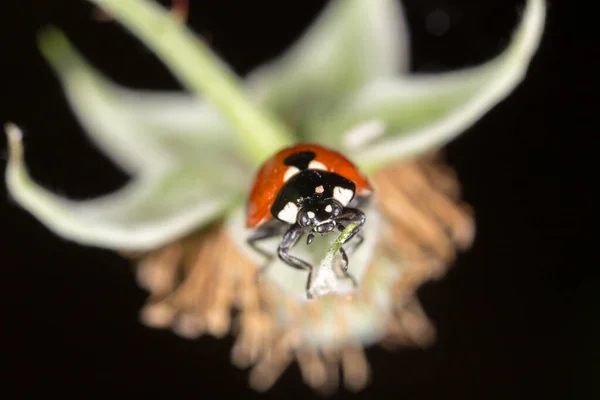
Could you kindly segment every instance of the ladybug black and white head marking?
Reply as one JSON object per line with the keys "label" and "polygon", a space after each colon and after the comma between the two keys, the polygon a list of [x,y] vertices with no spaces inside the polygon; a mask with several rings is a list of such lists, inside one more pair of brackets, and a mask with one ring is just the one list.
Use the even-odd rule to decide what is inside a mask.
{"label": "ladybug black and white head marking", "polygon": [[321,233],[329,232],[333,229],[325,229],[331,225],[323,225],[332,222],[353,199],[355,191],[355,183],[336,174],[315,169],[306,169],[289,179],[280,191],[271,209],[272,215],[281,221],[291,224],[298,223],[303,226],[309,226],[307,221],[311,221],[310,226],[314,226],[316,232]]}
{"label": "ladybug black and white head marking", "polygon": [[297,222],[302,227],[312,227],[315,232],[322,235],[333,231],[336,227],[336,220],[343,212],[343,207],[339,202],[334,199],[328,199],[323,201],[308,204],[298,213]]}

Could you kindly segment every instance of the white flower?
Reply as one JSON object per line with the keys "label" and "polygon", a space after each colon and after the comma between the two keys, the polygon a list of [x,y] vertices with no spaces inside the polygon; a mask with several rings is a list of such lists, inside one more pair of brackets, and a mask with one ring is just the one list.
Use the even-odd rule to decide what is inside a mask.
{"label": "white flower", "polygon": [[[231,308],[239,308],[238,339],[233,354],[236,365],[254,365],[251,380],[255,388],[268,388],[287,364],[297,358],[306,381],[315,388],[330,389],[337,383],[337,365],[341,361],[347,387],[357,389],[367,384],[368,368],[361,347],[379,342],[425,344],[432,339],[432,329],[412,293],[424,280],[441,276],[459,248],[469,247],[473,233],[472,217],[458,199],[457,182],[439,161],[428,156],[471,126],[519,84],[540,41],[545,17],[544,0],[528,0],[520,25],[506,51],[481,66],[444,74],[408,74],[408,50],[406,26],[397,0],[333,0],[307,33],[281,57],[251,73],[242,84],[182,22],[152,1],[91,0],[128,29],[161,58],[190,93],[162,93],[132,90],[117,86],[92,68],[57,29],[47,29],[40,37],[42,51],[58,75],[73,109],[95,143],[132,177],[130,183],[115,193],[85,201],[72,201],[53,194],[31,180],[23,164],[22,134],[16,125],[7,123],[10,157],[6,173],[7,188],[16,201],[57,234],[78,243],[118,250],[138,259],[138,279],[151,293],[142,319],[152,326],[170,326],[186,337],[208,332],[219,337],[229,330]],[[316,266],[314,287],[322,296],[307,302],[303,291],[307,276],[275,259],[260,282],[255,280],[256,270],[264,261],[246,246],[247,231],[243,225],[245,201],[252,177],[260,163],[285,146],[301,141],[318,143],[340,150],[374,179],[376,202],[366,210],[365,243],[350,259],[350,269],[359,282],[358,289],[348,295],[342,281],[335,277],[335,241],[297,249]]]}

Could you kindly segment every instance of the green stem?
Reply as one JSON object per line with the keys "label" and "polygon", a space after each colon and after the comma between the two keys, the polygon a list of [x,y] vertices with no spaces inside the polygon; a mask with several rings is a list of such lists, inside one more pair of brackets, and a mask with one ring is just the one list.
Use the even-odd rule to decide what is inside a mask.
{"label": "green stem", "polygon": [[277,119],[246,95],[238,78],[186,25],[175,18],[165,9],[153,0],[88,0],[106,11],[136,36],[160,57],[185,87],[211,101],[229,121],[238,133],[238,139],[245,152],[255,164],[259,164],[275,152],[292,143],[292,135]]}
{"label": "green stem", "polygon": [[332,261],[342,245],[347,239],[350,235],[352,231],[356,226],[356,223],[350,223],[338,237],[331,245],[328,250],[327,254],[323,260],[330,260]]}

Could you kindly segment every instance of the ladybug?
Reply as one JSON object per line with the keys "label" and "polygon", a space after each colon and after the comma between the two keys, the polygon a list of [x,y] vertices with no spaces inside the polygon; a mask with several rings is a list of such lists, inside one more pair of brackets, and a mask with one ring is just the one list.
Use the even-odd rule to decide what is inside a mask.
{"label": "ladybug", "polygon": [[299,258],[289,254],[289,250],[296,245],[303,235],[307,233],[307,244],[310,245],[316,234],[325,235],[335,230],[344,231],[348,224],[356,223],[355,227],[341,245],[356,237],[355,243],[347,248],[340,247],[343,263],[342,268],[347,277],[348,256],[357,249],[364,240],[361,230],[366,220],[364,213],[358,208],[367,202],[373,191],[372,186],[353,163],[338,152],[315,144],[299,144],[280,151],[264,163],[258,171],[248,199],[246,227],[254,229],[254,233],[247,239],[248,245],[269,259],[275,256],[257,246],[258,241],[282,235],[282,239],[277,251],[278,257],[289,266],[310,272],[307,284],[307,297],[311,298],[308,288],[310,284],[312,265]]}

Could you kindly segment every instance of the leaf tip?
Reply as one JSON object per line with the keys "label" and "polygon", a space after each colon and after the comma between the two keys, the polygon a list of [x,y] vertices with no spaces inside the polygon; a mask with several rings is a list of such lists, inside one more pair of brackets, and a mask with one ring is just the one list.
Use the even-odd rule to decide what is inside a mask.
{"label": "leaf tip", "polygon": [[72,53],[71,48],[71,44],[66,35],[59,29],[51,25],[42,28],[38,33],[38,45],[42,54],[47,60],[49,62],[56,67],[59,66],[65,66],[70,54]]}
{"label": "leaf tip", "polygon": [[529,44],[529,46],[525,45],[523,47],[531,52],[535,51],[542,35],[545,23],[546,15],[546,0],[528,0],[523,11],[523,22],[520,29],[518,29],[516,33],[517,37],[514,41],[518,43],[522,41]]}
{"label": "leaf tip", "polygon": [[7,136],[9,149],[9,161],[14,164],[15,163],[19,163],[22,157],[22,137],[23,135],[21,129],[17,125],[12,122],[8,122],[4,124],[4,129]]}

